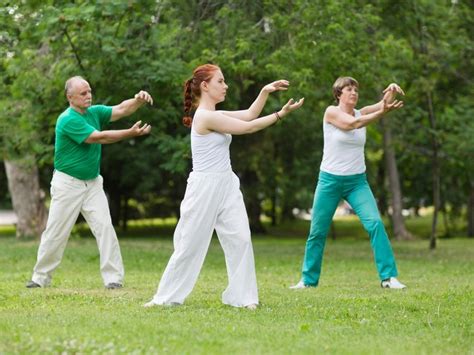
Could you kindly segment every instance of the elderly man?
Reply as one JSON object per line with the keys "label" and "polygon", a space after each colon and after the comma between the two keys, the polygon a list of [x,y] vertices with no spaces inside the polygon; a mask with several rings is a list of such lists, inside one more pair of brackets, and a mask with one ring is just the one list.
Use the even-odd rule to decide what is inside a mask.
{"label": "elderly man", "polygon": [[70,106],[59,117],[56,124],[56,133],[54,165],[55,169],[51,183],[51,204],[46,228],[42,235],[37,257],[37,262],[33,270],[32,280],[27,283],[26,288],[46,287],[50,284],[53,272],[60,264],[67,241],[79,214],[82,213],[97,241],[100,255],[100,269],[105,287],[109,289],[122,288],[124,271],[118,240],[111,221],[109,207],[103,187],[103,179],[100,174],[101,144],[113,143],[127,138],[145,135],[150,132],[151,126],[137,122],[130,129],[114,130],[102,130],[108,123],[130,115],[146,103],[153,104],[152,98],[146,91],[140,91],[134,98],[126,100],[115,106],[92,105],[92,92],[89,83],[82,77],[76,76],[66,80],[65,93]]}

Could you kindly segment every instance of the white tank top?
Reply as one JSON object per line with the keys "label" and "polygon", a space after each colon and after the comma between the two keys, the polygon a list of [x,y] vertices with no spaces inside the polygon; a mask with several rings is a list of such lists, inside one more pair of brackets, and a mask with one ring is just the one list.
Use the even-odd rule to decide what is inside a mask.
{"label": "white tank top", "polygon": [[[348,131],[342,130],[323,120],[324,146],[323,157],[320,170],[335,175],[351,175],[365,173],[366,169],[364,154],[364,147],[366,140],[366,127],[361,128]],[[355,117],[359,117],[361,115],[360,111],[354,109]]]}
{"label": "white tank top", "polygon": [[203,135],[197,133],[192,125],[191,130],[191,146],[193,171],[200,172],[225,172],[231,170],[230,153],[230,144],[232,140],[232,136],[229,134],[224,134],[216,132],[213,132]]}

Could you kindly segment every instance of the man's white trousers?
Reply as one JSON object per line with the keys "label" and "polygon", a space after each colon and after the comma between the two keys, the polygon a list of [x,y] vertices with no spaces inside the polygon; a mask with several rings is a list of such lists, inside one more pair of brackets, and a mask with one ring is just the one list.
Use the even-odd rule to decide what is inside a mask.
{"label": "man's white trousers", "polygon": [[100,255],[100,269],[104,283],[123,283],[124,270],[118,240],[112,224],[108,203],[103,187],[103,178],[99,176],[91,180],[81,180],[55,170],[51,183],[51,204],[46,228],[42,235],[38,251],[37,262],[33,270],[32,280],[43,287],[50,284],[53,271],[59,266],[71,231],[80,213],[83,215],[96,239]]}
{"label": "man's white trousers", "polygon": [[238,177],[230,171],[223,173],[214,173],[192,172],[189,177],[185,195],[180,208],[181,215],[174,234],[174,252],[171,257],[160,282],[157,292],[152,301],[156,304],[182,304],[194,287],[208,250],[214,229],[216,230],[220,243],[224,251],[228,277],[228,285],[222,295],[222,303],[230,305],[240,307],[258,303],[258,295],[253,252],[248,219]]}

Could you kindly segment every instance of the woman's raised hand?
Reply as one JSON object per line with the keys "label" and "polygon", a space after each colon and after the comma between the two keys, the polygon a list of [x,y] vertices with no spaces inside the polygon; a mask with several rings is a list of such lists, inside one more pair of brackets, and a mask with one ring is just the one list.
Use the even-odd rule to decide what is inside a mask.
{"label": "woman's raised hand", "polygon": [[388,103],[392,103],[394,100],[397,94],[397,93],[404,96],[405,94],[404,92],[399,85],[395,83],[390,83],[387,88],[383,91],[384,95],[384,101],[385,99]]}
{"label": "woman's raised hand", "polygon": [[391,111],[396,110],[402,107],[403,107],[403,101],[395,100],[394,101],[390,103],[384,98],[383,101],[383,107],[382,109],[383,113],[387,113]]}
{"label": "woman's raised hand", "polygon": [[299,108],[303,105],[304,101],[304,98],[302,98],[296,102],[295,103],[294,99],[290,99],[282,108],[280,112],[284,115],[283,116]]}
{"label": "woman's raised hand", "polygon": [[281,79],[283,80],[278,80],[264,86],[262,90],[268,93],[271,93],[277,91],[283,91],[287,90],[289,85],[289,81],[285,80]]}

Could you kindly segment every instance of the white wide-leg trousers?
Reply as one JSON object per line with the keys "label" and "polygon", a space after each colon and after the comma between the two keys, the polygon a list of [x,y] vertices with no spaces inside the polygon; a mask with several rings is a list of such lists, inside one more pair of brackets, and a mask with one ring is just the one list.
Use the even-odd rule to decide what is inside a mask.
{"label": "white wide-leg trousers", "polygon": [[43,287],[51,283],[52,273],[60,264],[71,231],[80,213],[83,215],[96,239],[100,255],[100,269],[104,284],[113,283],[123,283],[124,269],[118,241],[111,219],[108,203],[103,187],[103,178],[99,176],[91,180],[81,180],[55,170],[51,183],[51,204],[46,228],[42,235],[37,257],[37,262],[33,270],[32,280]]}
{"label": "white wide-leg trousers", "polygon": [[192,172],[189,177],[185,195],[180,208],[181,216],[174,234],[174,251],[165,270],[152,303],[163,305],[176,303],[182,304],[194,287],[207,253],[214,229],[216,230],[220,243],[224,251],[228,277],[228,285],[222,295],[222,303],[238,307],[242,307],[252,304],[258,304],[258,295],[253,250],[251,241],[249,224],[238,177],[231,171],[223,173],[214,173]]}

